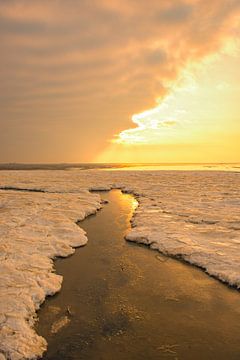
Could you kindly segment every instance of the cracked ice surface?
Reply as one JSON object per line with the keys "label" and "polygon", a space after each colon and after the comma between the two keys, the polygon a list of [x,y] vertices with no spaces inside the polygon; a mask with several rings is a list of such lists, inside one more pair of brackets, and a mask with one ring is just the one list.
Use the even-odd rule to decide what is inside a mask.
{"label": "cracked ice surface", "polygon": [[46,348],[46,341],[35,333],[33,327],[36,311],[47,295],[52,295],[61,289],[62,277],[53,272],[53,259],[57,256],[68,256],[74,252],[74,248],[85,244],[87,240],[84,231],[74,223],[97,210],[100,206],[100,198],[85,191],[74,194],[47,194],[7,191],[0,191],[0,198],[0,352],[4,354],[7,358],[15,360],[29,358],[35,358],[41,355]]}
{"label": "cracked ice surface", "polygon": [[12,359],[31,358],[42,353],[46,345],[45,341],[34,333],[32,327],[35,311],[47,295],[59,290],[61,285],[61,278],[52,272],[52,258],[57,255],[66,256],[72,252],[72,247],[87,241],[84,235],[74,223],[77,219],[82,219],[88,214],[95,211],[100,205],[97,195],[90,194],[88,190],[107,190],[118,188],[135,195],[139,203],[132,220],[132,229],[127,236],[128,240],[144,243],[166,254],[178,257],[203,268],[210,274],[227,283],[240,287],[240,173],[213,171],[119,171],[77,170],[73,171],[0,171],[0,184],[1,188],[36,189],[47,193],[35,193],[15,191],[0,191],[0,208],[1,228],[0,232],[1,260],[1,278],[0,349]]}

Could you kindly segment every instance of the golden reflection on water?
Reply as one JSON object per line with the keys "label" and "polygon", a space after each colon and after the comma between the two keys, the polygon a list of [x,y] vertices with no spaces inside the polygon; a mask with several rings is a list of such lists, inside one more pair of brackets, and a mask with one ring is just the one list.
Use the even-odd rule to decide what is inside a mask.
{"label": "golden reflection on water", "polygon": [[138,206],[138,202],[136,198],[133,195],[129,194],[123,193],[120,191],[114,191],[114,200],[118,205],[118,206],[121,210],[120,209],[120,213],[128,214],[126,218],[126,222],[128,227],[130,226],[130,221],[132,217],[134,212]]}
{"label": "golden reflection on water", "polygon": [[99,170],[107,171],[112,170],[110,171],[115,171],[119,170],[124,171],[152,171],[165,170],[172,171],[170,170],[191,171],[195,171],[199,170],[204,171],[229,171],[240,172],[240,164],[238,163],[230,164],[175,164],[171,163],[173,164],[135,164],[137,165],[131,164],[123,164],[122,167],[103,168]]}

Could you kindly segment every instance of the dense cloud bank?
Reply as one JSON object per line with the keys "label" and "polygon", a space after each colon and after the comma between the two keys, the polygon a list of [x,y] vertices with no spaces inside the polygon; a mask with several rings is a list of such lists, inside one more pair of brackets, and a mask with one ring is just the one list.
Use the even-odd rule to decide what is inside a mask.
{"label": "dense cloud bank", "polygon": [[[81,161],[89,161],[105,146],[107,141],[120,131],[133,126],[131,116],[155,105],[155,99],[164,97],[169,91],[181,72],[190,63],[201,62],[205,57],[217,53],[222,46],[239,35],[240,4],[238,0],[218,0],[208,1],[202,0],[146,1],[140,0],[108,1],[104,0],[86,1],[66,0],[52,1],[5,0],[0,2],[0,37],[1,47],[0,70],[0,99],[1,116],[0,153],[5,155],[2,161],[57,161],[61,159],[78,159],[81,154]],[[87,138],[91,133],[92,145],[90,152]]]}

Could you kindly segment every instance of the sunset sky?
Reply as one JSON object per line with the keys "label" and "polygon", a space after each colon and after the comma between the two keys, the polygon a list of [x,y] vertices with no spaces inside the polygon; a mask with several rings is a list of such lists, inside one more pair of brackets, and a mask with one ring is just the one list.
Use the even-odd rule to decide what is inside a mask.
{"label": "sunset sky", "polygon": [[205,162],[240,162],[240,0],[234,0],[94,0],[0,0],[0,144],[0,162]]}

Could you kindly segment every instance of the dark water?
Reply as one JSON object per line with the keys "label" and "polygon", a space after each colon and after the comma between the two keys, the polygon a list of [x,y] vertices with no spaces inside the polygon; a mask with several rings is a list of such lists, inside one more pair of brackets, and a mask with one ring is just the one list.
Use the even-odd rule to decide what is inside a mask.
{"label": "dark water", "polygon": [[134,198],[117,190],[109,193],[102,193],[101,196],[110,201],[99,213],[84,220],[81,225],[87,232],[89,240],[88,245],[77,250],[73,256],[56,262],[57,272],[65,276],[61,292],[48,300],[39,312],[40,320],[36,330],[47,339],[49,345],[45,360],[79,360],[84,359],[95,360],[186,359],[240,359],[240,293],[209,277],[200,270],[175,260],[166,258],[155,251],[125,241],[124,236],[129,227],[129,222],[132,213]]}

